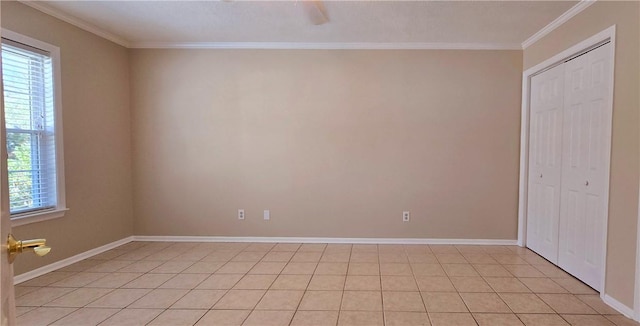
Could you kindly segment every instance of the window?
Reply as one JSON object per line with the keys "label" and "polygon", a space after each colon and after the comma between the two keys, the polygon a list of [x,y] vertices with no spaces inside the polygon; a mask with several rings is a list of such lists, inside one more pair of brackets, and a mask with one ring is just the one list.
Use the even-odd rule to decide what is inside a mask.
{"label": "window", "polygon": [[3,30],[1,50],[2,56],[2,72],[6,136],[8,158],[9,204],[13,225],[25,224],[35,220],[26,218],[36,217],[40,220],[61,216],[64,211],[64,186],[62,172],[61,141],[59,87],[56,83],[59,50],[55,47],[20,35]]}

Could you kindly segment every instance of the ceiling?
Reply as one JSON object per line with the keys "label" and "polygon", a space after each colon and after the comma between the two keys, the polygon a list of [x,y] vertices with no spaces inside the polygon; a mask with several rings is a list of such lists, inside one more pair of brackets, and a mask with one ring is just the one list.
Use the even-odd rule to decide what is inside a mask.
{"label": "ceiling", "polygon": [[304,4],[299,1],[250,1],[229,0],[225,1],[42,1],[26,3],[46,12],[54,13],[89,29],[97,30],[122,44],[132,47],[160,47],[178,44],[201,44],[258,42],[265,43],[292,43],[337,44],[356,43],[379,44],[474,44],[508,48],[522,43],[575,5],[578,1],[325,1],[324,5],[330,21],[322,25],[313,25],[306,14]]}

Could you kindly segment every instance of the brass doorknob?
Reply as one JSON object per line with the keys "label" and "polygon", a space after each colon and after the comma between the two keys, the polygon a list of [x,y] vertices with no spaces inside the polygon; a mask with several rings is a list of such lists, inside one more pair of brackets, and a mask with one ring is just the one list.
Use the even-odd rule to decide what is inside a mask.
{"label": "brass doorknob", "polygon": [[51,251],[50,247],[46,246],[46,239],[19,240],[15,239],[12,234],[9,234],[7,242],[7,246],[9,255],[9,261],[10,263],[14,261],[16,256],[21,253],[25,250],[33,250],[34,253],[39,256],[43,256],[47,254]]}

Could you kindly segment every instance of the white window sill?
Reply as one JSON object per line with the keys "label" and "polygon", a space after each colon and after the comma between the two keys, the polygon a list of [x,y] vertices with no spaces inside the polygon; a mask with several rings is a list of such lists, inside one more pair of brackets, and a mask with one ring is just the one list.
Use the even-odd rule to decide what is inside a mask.
{"label": "white window sill", "polygon": [[29,214],[21,215],[11,218],[11,226],[13,227],[40,222],[57,218],[63,217],[68,209],[69,208],[58,208],[58,209],[36,212]]}

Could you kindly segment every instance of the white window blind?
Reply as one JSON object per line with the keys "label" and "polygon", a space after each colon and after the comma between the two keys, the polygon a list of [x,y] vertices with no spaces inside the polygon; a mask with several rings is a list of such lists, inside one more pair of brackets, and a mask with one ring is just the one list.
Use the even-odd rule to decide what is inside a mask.
{"label": "white window blind", "polygon": [[51,55],[46,51],[2,38],[2,75],[4,86],[5,120],[8,155],[8,169],[10,208],[11,216],[17,216],[55,208],[57,204],[57,192],[55,134],[55,120],[53,71]]}

